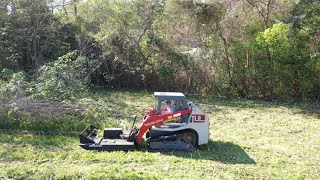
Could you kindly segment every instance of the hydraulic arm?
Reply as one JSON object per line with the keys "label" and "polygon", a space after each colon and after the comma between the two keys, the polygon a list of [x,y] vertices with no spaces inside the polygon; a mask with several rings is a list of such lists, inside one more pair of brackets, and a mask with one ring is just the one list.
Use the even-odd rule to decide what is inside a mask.
{"label": "hydraulic arm", "polygon": [[186,110],[175,112],[162,115],[146,116],[142,119],[142,123],[140,124],[138,132],[136,136],[137,138],[137,144],[141,144],[143,136],[147,131],[147,130],[153,126],[159,126],[166,122],[174,121],[182,116],[187,114],[191,114],[192,110],[190,109]]}

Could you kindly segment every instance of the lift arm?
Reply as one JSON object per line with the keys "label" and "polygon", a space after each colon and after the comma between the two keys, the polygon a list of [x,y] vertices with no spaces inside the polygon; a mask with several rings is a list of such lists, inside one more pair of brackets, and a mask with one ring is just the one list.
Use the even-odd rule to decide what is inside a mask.
{"label": "lift arm", "polygon": [[172,119],[179,117],[183,116],[181,115],[191,114],[192,110],[193,109],[189,109],[187,110],[183,110],[167,114],[161,115],[155,115],[146,117],[145,119],[142,119],[142,123],[140,125],[139,130],[136,137],[137,139],[137,144],[141,144],[143,137],[143,136],[147,131],[147,130],[153,126],[159,126],[166,122],[172,121]]}

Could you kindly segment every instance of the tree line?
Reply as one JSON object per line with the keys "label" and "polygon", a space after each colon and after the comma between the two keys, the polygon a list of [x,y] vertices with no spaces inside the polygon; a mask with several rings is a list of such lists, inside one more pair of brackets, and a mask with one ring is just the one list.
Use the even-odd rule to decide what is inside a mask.
{"label": "tree line", "polygon": [[153,91],[181,91],[187,93],[202,93],[211,95],[250,98],[278,99],[287,98],[320,100],[320,2],[316,0],[216,0],[208,1],[186,0],[74,0],[2,0],[0,4],[0,91],[5,95],[21,93],[29,96],[59,99],[67,99],[89,87],[101,86],[110,88],[141,89]]}

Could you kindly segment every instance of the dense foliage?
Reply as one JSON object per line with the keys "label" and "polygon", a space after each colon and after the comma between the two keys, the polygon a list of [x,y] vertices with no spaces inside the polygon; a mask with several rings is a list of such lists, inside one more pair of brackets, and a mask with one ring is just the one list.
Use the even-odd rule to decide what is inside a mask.
{"label": "dense foliage", "polygon": [[205,1],[189,0],[88,0],[84,1],[78,0],[49,1],[37,0],[5,0],[0,2],[0,87],[1,95],[21,95],[54,99],[71,99],[76,94],[85,90],[90,86],[103,86],[111,88],[140,89],[159,91],[180,91],[190,93],[203,93],[215,95],[274,99],[285,98],[309,99],[320,100],[320,2],[316,0],[259,0],[255,1],[249,0],[232,1],[228,0]]}

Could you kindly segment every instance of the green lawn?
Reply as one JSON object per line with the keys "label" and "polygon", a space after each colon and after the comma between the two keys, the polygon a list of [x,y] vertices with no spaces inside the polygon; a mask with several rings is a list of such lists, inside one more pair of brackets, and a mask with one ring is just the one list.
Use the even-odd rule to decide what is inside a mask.
{"label": "green lawn", "polygon": [[[210,119],[210,140],[209,144],[192,153],[147,153],[143,147],[136,151],[130,152],[104,152],[86,151],[78,147],[78,137],[61,131],[52,135],[45,132],[10,130],[0,130],[0,178],[19,179],[147,179],[320,179],[320,107],[314,104],[300,103],[276,103],[247,100],[231,100],[216,98],[193,97],[191,100],[202,108],[208,115]],[[140,114],[145,106],[153,104],[151,93],[105,92],[100,92],[89,96],[91,100],[98,102],[106,109],[108,117],[102,121],[106,120],[123,119],[122,123],[128,126],[129,116],[133,113]]]}

